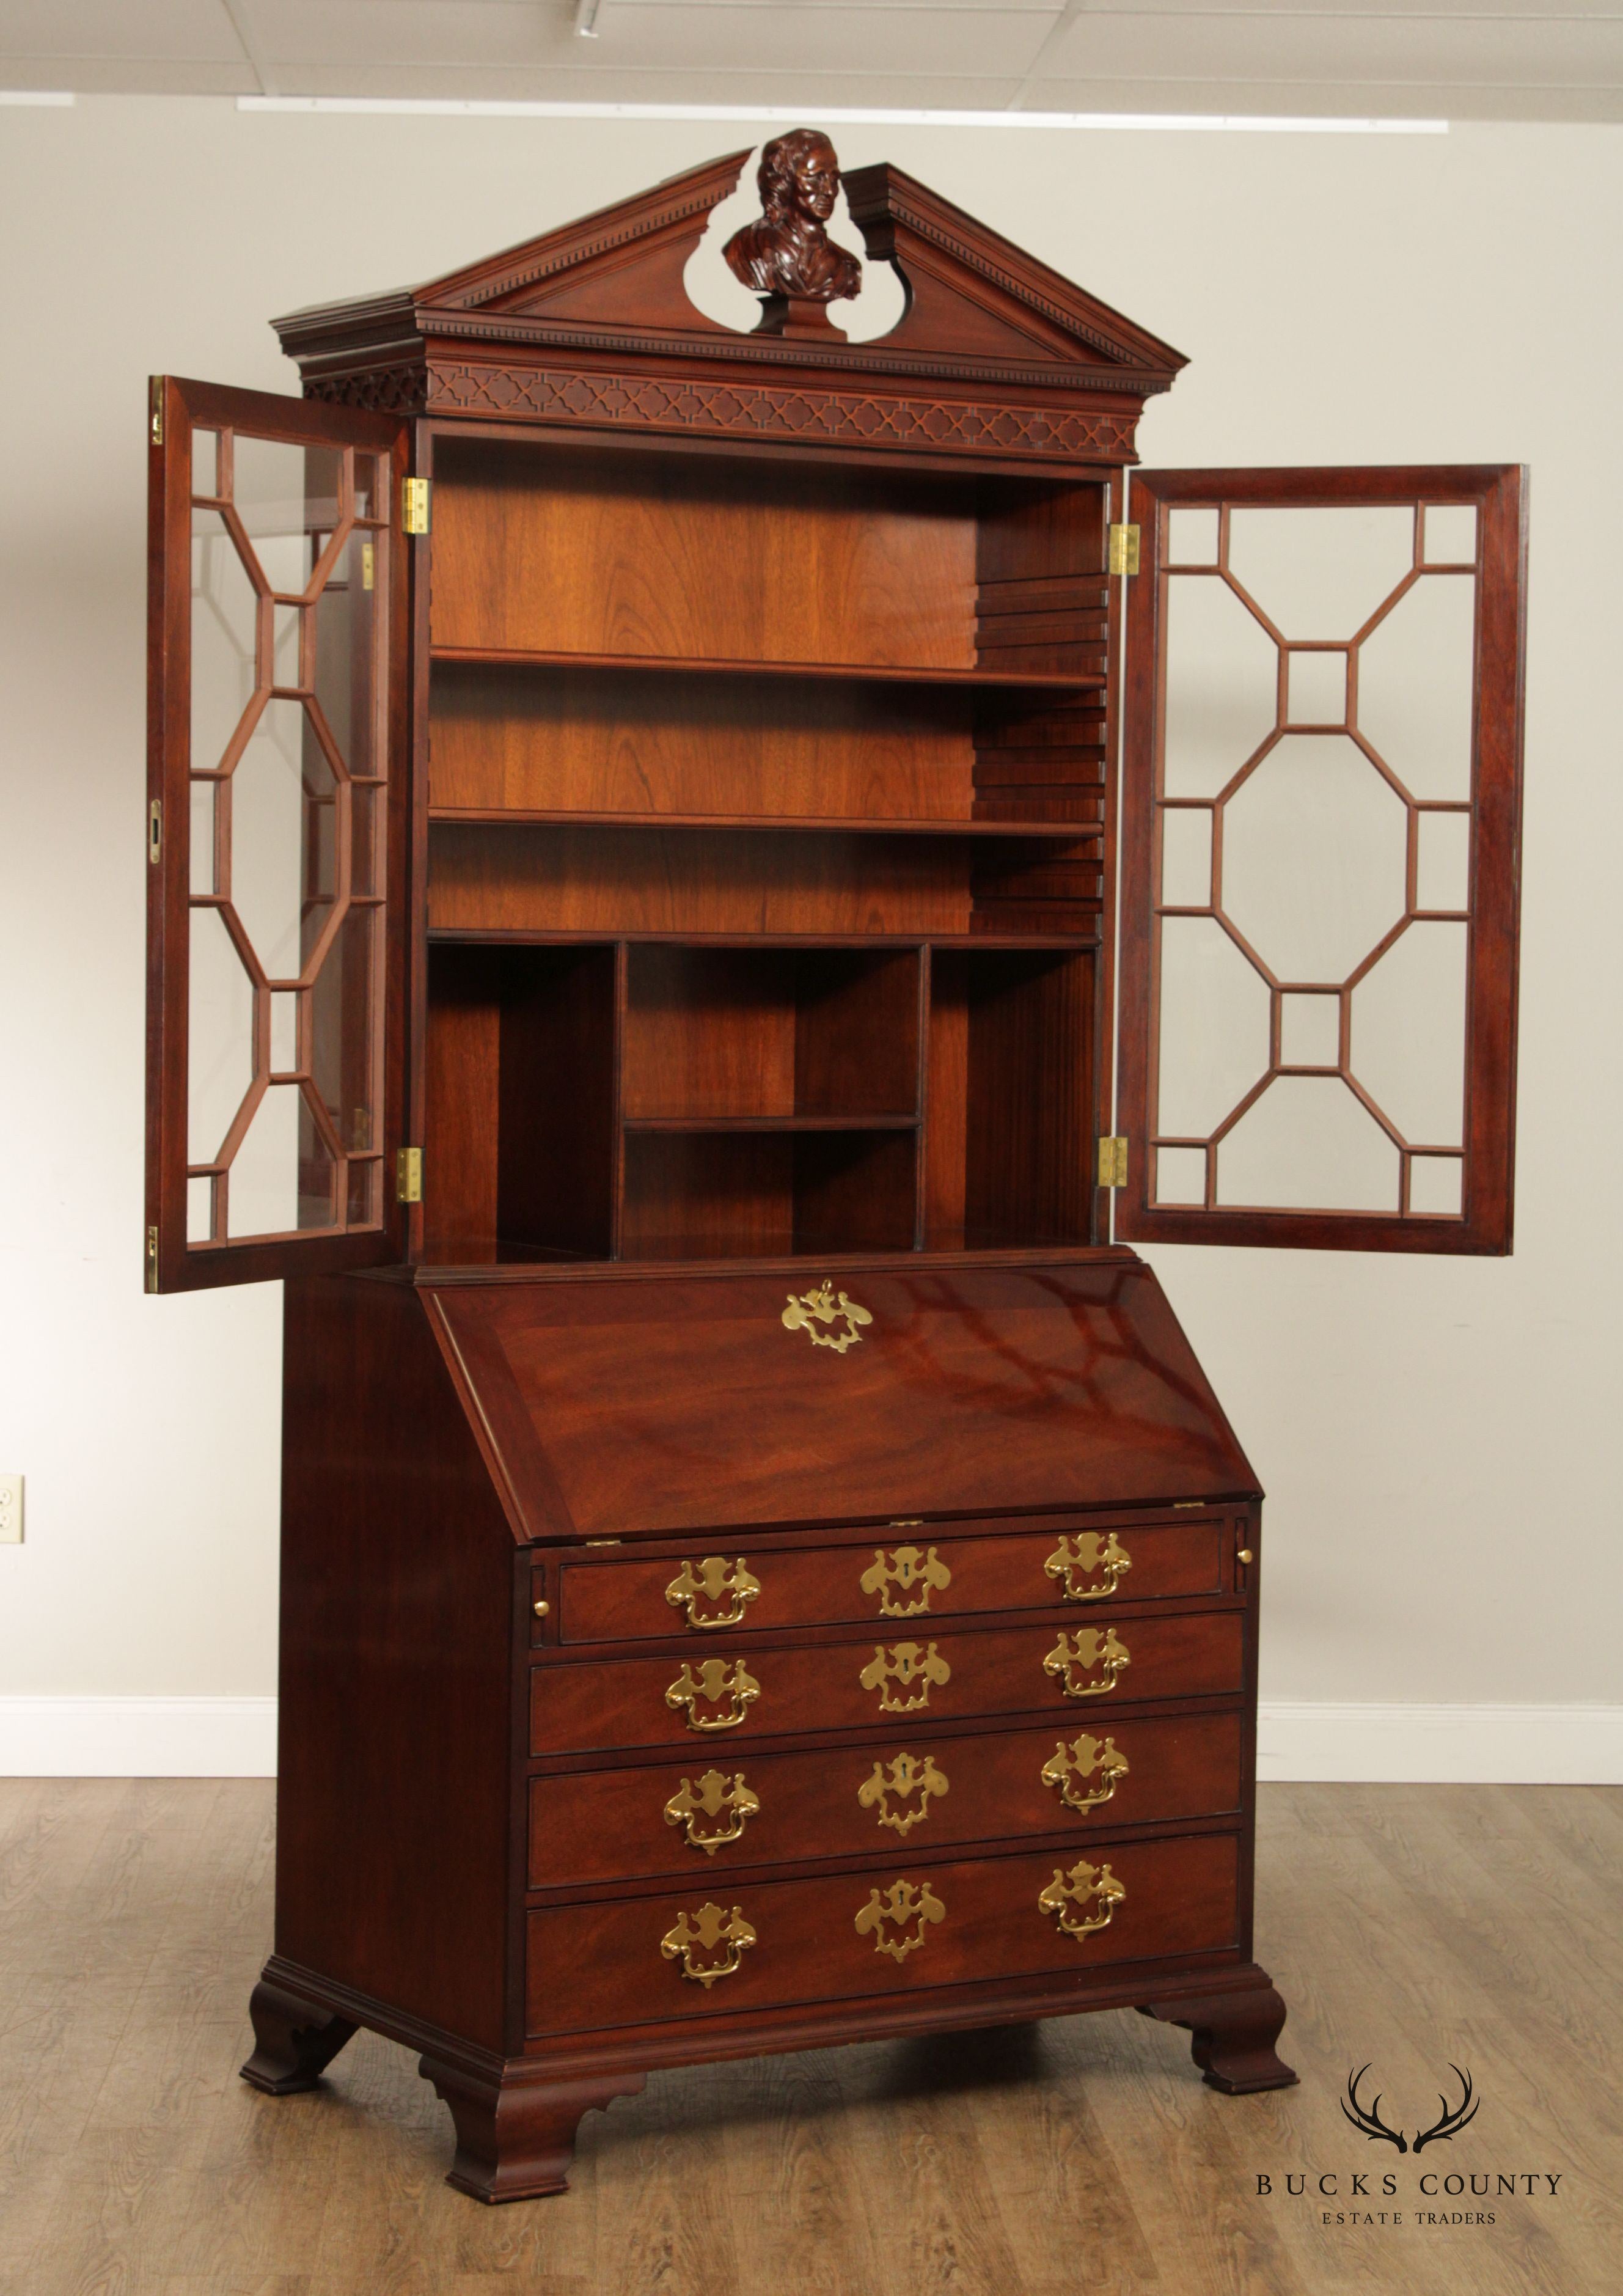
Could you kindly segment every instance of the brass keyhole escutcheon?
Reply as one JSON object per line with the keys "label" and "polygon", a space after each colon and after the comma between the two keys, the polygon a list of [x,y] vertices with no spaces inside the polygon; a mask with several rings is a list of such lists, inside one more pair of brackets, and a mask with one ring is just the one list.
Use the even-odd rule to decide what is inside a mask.
{"label": "brass keyhole escutcheon", "polygon": [[876,1952],[892,1957],[898,1964],[924,1943],[927,1926],[945,1920],[946,1907],[927,1885],[898,1879],[886,1890],[872,1888],[867,1903],[856,1914],[855,1925],[859,1935],[873,1935]]}
{"label": "brass keyhole escutcheon", "polygon": [[863,1669],[858,1678],[863,1688],[879,1691],[881,1712],[908,1712],[928,1708],[931,1685],[944,1685],[951,1679],[951,1665],[939,1655],[934,1641],[923,1645],[904,1641],[889,1647],[876,1645],[873,1658]]}
{"label": "brass keyhole escutcheon", "polygon": [[930,1800],[949,1792],[949,1779],[929,1754],[922,1760],[906,1751],[886,1763],[876,1760],[869,1776],[857,1790],[859,1806],[878,1811],[877,1824],[903,1834],[929,1816]]}
{"label": "brass keyhole escutcheon", "polygon": [[888,1555],[884,1549],[875,1549],[873,1562],[860,1576],[859,1587],[863,1593],[878,1597],[880,1616],[903,1619],[928,1611],[932,1591],[944,1591],[952,1582],[951,1569],[939,1560],[934,1546],[925,1549],[905,1544]]}

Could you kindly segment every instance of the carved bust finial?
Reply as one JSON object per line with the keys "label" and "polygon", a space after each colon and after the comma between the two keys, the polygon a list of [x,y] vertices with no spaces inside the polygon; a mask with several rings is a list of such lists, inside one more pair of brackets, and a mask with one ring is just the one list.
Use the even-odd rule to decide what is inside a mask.
{"label": "carved bust finial", "polygon": [[833,332],[824,307],[831,301],[855,298],[860,291],[862,265],[857,257],[827,238],[826,227],[840,186],[840,167],[832,142],[819,131],[799,127],[765,144],[758,176],[763,217],[735,233],[724,248],[725,258],[734,276],[764,299],[760,332]]}

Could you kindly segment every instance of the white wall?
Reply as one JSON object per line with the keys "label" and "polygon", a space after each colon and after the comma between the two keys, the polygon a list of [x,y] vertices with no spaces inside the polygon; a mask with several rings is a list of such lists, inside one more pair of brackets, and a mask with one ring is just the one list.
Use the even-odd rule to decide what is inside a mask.
{"label": "white wall", "polygon": [[[888,155],[1187,351],[1192,367],[1142,428],[1149,463],[1526,460],[1533,468],[1518,1250],[1509,1262],[1167,1249],[1152,1256],[1271,1494],[1263,1685],[1270,1702],[1568,1708],[1619,1700],[1619,860],[1623,833],[1618,706],[1623,129],[1471,126],[1441,138],[1138,135],[865,128],[838,137],[849,165]],[[295,382],[265,321],[273,311],[422,276],[521,238],[745,140],[732,125],[243,115],[206,100],[88,99],[71,111],[0,111],[0,212],[9,350],[0,378],[4,838],[0,838],[1,1468],[28,1474],[28,1543],[0,1550],[0,1693],[12,1696],[13,1755],[27,1761],[42,1698],[264,1700],[275,1688],[278,1290],[147,1300],[141,1289],[145,375],[156,369],[281,390]],[[140,1767],[139,1708],[77,1709],[82,1767]],[[1489,1775],[1599,1759],[1540,1754],[1512,1715]],[[227,1768],[242,1713],[209,1708]]]}

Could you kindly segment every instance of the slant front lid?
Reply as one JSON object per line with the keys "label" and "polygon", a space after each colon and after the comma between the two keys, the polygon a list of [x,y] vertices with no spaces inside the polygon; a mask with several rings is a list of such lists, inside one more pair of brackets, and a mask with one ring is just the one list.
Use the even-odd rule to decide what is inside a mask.
{"label": "slant front lid", "polygon": [[1256,1493],[1257,1482],[1151,1270],[1129,1253],[1047,1265],[817,1269],[447,1284],[426,1292],[428,1309],[508,1496],[512,1518],[537,1538],[1145,1503]]}

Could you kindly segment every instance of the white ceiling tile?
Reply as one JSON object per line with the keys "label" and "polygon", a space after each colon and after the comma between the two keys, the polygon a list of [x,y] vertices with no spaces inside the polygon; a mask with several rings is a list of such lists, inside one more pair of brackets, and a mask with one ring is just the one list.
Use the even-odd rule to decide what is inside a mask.
{"label": "white ceiling tile", "polygon": [[242,62],[243,53],[221,0],[143,0],[137,8],[125,0],[4,0],[0,7],[0,58],[30,55],[154,62],[166,61]]}
{"label": "white ceiling tile", "polygon": [[1014,77],[993,80],[888,75],[874,78],[832,74],[695,71],[560,70],[489,66],[392,65],[375,63],[368,67],[326,64],[277,68],[283,94],[488,101],[794,107],[816,126],[818,109],[1004,109],[1012,102],[1021,83]]}
{"label": "white ceiling tile", "polygon": [[1090,12],[1075,20],[1045,60],[1045,70],[1027,100],[1035,105],[1051,82],[1060,79],[1298,82],[1333,85],[1344,80],[1426,87],[1440,85],[1515,86],[1623,83],[1623,23],[1588,20],[1538,23],[1430,18],[1350,20],[1324,16],[1110,15]]}
{"label": "white ceiling tile", "polygon": [[261,53],[282,70],[292,64],[510,63],[518,66],[597,70],[828,72],[865,79],[875,74],[1019,76],[1037,55],[1051,20],[1043,12],[988,8],[889,8],[704,5],[693,0],[607,6],[598,18],[598,37],[586,43],[573,33],[573,11],[473,0],[252,0],[254,29]]}

